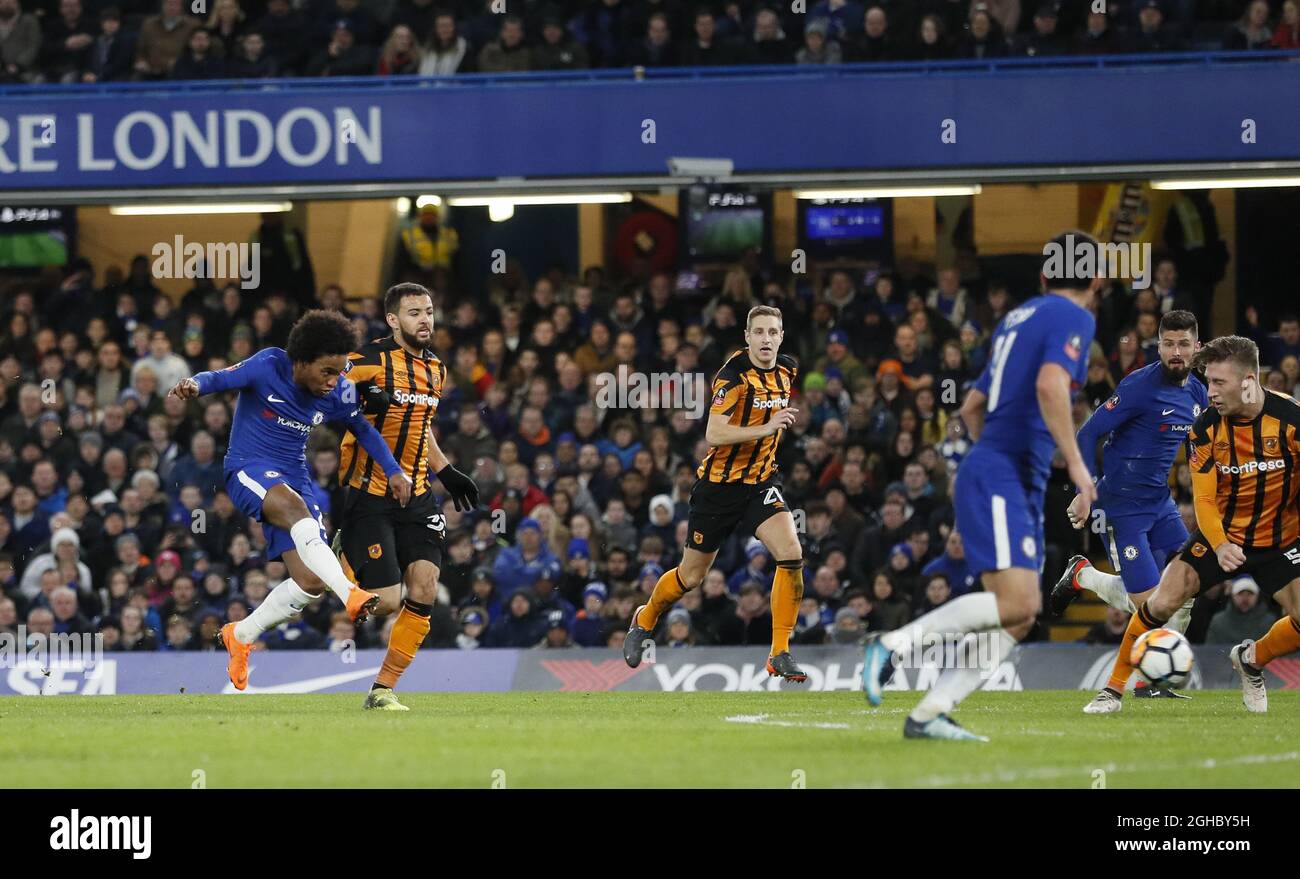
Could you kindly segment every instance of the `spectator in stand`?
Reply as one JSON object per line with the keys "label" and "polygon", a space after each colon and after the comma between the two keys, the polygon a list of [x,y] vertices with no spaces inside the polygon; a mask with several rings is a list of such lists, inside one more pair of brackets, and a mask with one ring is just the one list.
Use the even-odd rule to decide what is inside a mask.
{"label": "spectator in stand", "polygon": [[217,0],[205,26],[212,39],[212,51],[227,61],[237,56],[239,47],[248,29],[247,18],[240,6],[239,0]]}
{"label": "spectator in stand", "polygon": [[484,45],[478,54],[477,69],[485,73],[502,73],[525,72],[534,68],[531,50],[525,42],[524,21],[517,15],[508,15],[501,22],[498,38]]}
{"label": "spectator in stand", "polygon": [[408,26],[400,24],[393,28],[383,46],[378,63],[377,73],[382,76],[418,73],[423,59],[421,50],[412,31]]}
{"label": "spectator in stand", "polygon": [[57,17],[47,17],[41,42],[42,56],[39,63],[47,82],[71,83],[79,81],[84,71],[90,66],[91,54],[98,30],[93,19],[85,13],[81,0],[59,0]]}
{"label": "spectator in stand", "polygon": [[801,65],[819,64],[840,64],[844,57],[839,42],[829,37],[826,20],[813,20],[804,30],[804,46],[795,54],[795,63]]}
{"label": "spectator in stand", "polygon": [[1131,326],[1122,330],[1118,338],[1115,350],[1111,357],[1111,377],[1117,383],[1132,372],[1145,366],[1147,362],[1142,352],[1138,335],[1135,328]]}
{"label": "spectator in stand", "polygon": [[824,33],[827,40],[842,41],[855,39],[861,32],[865,14],[864,7],[852,0],[821,0],[808,11],[809,26],[821,22],[824,26]]}
{"label": "spectator in stand", "polygon": [[1246,308],[1246,325],[1244,333],[1259,345],[1261,364],[1275,368],[1279,367],[1286,356],[1300,357],[1300,317],[1294,312],[1284,313],[1279,320],[1277,333],[1265,334],[1261,328],[1258,310],[1253,305]]}
{"label": "spectator in stand", "polygon": [[629,61],[632,65],[651,68],[676,66],[679,62],[678,49],[673,40],[668,16],[662,13],[655,13],[647,20],[645,36],[633,45],[629,53]]}
{"label": "spectator in stand", "polygon": [[750,55],[755,63],[776,65],[792,63],[793,57],[793,50],[775,11],[766,8],[758,11],[755,16],[751,41]]}
{"label": "spectator in stand", "polygon": [[313,38],[317,48],[328,44],[333,38],[340,22],[345,22],[357,45],[373,48],[379,45],[383,34],[380,23],[367,7],[361,5],[360,0],[322,0]]}
{"label": "spectator in stand", "polygon": [[979,59],[1004,57],[1009,54],[1009,47],[1000,26],[993,18],[984,3],[978,3],[972,6],[966,28],[956,44],[955,54],[956,58]]}
{"label": "spectator in stand", "polygon": [[140,28],[136,44],[136,58],[135,69],[138,79],[163,79],[170,76],[172,69],[189,45],[192,34],[201,27],[199,21],[184,14],[182,0],[161,0],[159,14],[145,19]]}
{"label": "spectator in stand", "polygon": [[375,53],[371,47],[358,41],[350,23],[347,19],[338,19],[328,45],[317,53],[307,64],[303,71],[305,76],[359,76],[373,73],[375,68]]}
{"label": "spectator in stand", "polygon": [[1270,14],[1269,4],[1264,0],[1250,0],[1241,17],[1229,30],[1225,36],[1222,47],[1226,50],[1255,50],[1272,48],[1273,33],[1268,23]]}
{"label": "spectator in stand", "polygon": [[0,83],[24,83],[38,81],[40,75],[37,68],[42,44],[41,28],[36,16],[22,12],[19,0],[0,0]]}
{"label": "spectator in stand", "polygon": [[1051,56],[1066,54],[1066,43],[1058,29],[1058,8],[1056,0],[1046,2],[1040,3],[1034,15],[1032,31],[1021,36],[1016,43],[1016,54],[1028,57]]}
{"label": "spectator in stand", "polygon": [[550,15],[543,20],[542,33],[542,42],[532,49],[534,69],[545,71],[586,69],[591,66],[586,48],[569,35],[562,20],[558,16]]}
{"label": "spectator in stand", "polygon": [[1287,0],[1282,4],[1280,19],[1274,29],[1271,41],[1271,47],[1279,49],[1295,49],[1300,48],[1300,3],[1295,0]]}
{"label": "spectator in stand", "polygon": [[87,63],[80,80],[86,83],[119,81],[129,79],[132,74],[135,49],[133,38],[122,30],[121,11],[115,6],[109,6],[100,11],[99,32],[90,49]]}
{"label": "spectator in stand", "polygon": [[893,61],[899,57],[899,50],[889,32],[889,20],[885,9],[878,5],[873,5],[866,10],[864,17],[864,25],[862,34],[856,38],[846,39],[842,44],[844,61],[852,63]]}
{"label": "spectator in stand", "polygon": [[706,7],[702,7],[695,13],[692,35],[685,43],[680,53],[681,63],[685,66],[727,66],[739,63],[739,54],[734,44],[718,34],[713,13]]}
{"label": "spectator in stand", "polygon": [[1259,587],[1251,577],[1245,576],[1233,581],[1230,588],[1230,602],[1212,617],[1205,638],[1205,644],[1236,644],[1248,639],[1259,639],[1279,618],[1271,609],[1268,602],[1261,601]]}
{"label": "spectator in stand", "polygon": [[234,78],[266,78],[279,76],[281,72],[275,58],[267,53],[265,38],[259,31],[253,30],[247,32],[233,58],[228,64],[228,75]]}
{"label": "spectator in stand", "polygon": [[933,13],[923,17],[918,28],[916,43],[909,54],[909,60],[928,61],[944,60],[952,57],[952,50],[941,18]]}
{"label": "spectator in stand", "polygon": [[275,63],[282,75],[296,75],[308,59],[308,23],[301,13],[293,9],[289,0],[267,0],[267,13],[255,23],[254,30],[262,34],[266,44],[266,53]]}
{"label": "spectator in stand", "polygon": [[1103,55],[1120,53],[1124,47],[1123,39],[1111,21],[1107,4],[1103,3],[1099,12],[1097,5],[1090,6],[1084,30],[1074,37],[1073,54],[1080,55]]}
{"label": "spectator in stand", "polygon": [[585,12],[577,18],[582,40],[586,45],[595,67],[616,67],[625,66],[627,60],[626,53],[637,27],[637,14],[633,3],[628,0],[596,0],[586,5]]}
{"label": "spectator in stand", "polygon": [[1138,27],[1132,35],[1127,51],[1135,53],[1186,51],[1187,46],[1181,35],[1177,30],[1166,25],[1164,19],[1164,13],[1159,0],[1141,0]]}
{"label": "spectator in stand", "polygon": [[[225,78],[227,74],[225,63],[213,49],[211,36],[208,31],[200,29],[193,32],[190,37],[187,49],[174,64],[169,77],[173,79],[194,80],[216,79]],[[166,338],[166,332],[155,331],[154,335]],[[189,369],[187,364],[183,375],[189,375]],[[170,354],[170,343],[168,347]]]}

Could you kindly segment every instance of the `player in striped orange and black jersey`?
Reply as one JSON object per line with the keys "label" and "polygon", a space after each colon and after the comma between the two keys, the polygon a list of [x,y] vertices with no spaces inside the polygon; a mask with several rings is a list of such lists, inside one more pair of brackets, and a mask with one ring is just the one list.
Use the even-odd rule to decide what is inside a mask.
{"label": "player in striped orange and black jersey", "polygon": [[647,605],[638,608],[624,641],[624,657],[630,667],[637,667],[661,615],[687,591],[701,585],[724,539],[740,526],[743,534],[754,534],[764,544],[777,567],[771,592],[772,643],[767,664],[767,673],[800,683],[807,678],[789,653],[789,641],[803,593],[802,551],[791,513],[781,493],[775,454],[783,431],[792,425],[798,412],[789,406],[798,371],[796,360],[778,352],[783,338],[781,313],[777,308],[758,306],[749,311],[745,331],[746,348],[729,357],[715,377],[705,439],[712,445],[699,467],[691,497],[687,542],[680,565],[662,574]]}
{"label": "player in striped orange and black jersey", "polygon": [[[478,489],[470,478],[451,466],[435,441],[431,428],[446,374],[445,366],[426,348],[433,334],[434,308],[429,290],[417,284],[398,284],[386,292],[384,308],[393,336],[373,341],[350,356],[346,376],[355,383],[365,411],[414,485],[410,503],[404,508],[389,500],[385,473],[350,434],[343,440],[340,458],[341,479],[347,491],[336,548],[354,580],[381,598],[376,614],[401,610],[390,637],[388,652],[364,707],[405,711],[392,689],[429,631],[446,525],[431,488],[428,472],[431,467],[460,510],[472,510],[478,503]],[[405,601],[400,600],[403,581],[408,591]]]}
{"label": "player in striped orange and black jersey", "polygon": [[1132,617],[1120,649],[1112,685],[1130,675],[1129,653],[1141,633],[1161,626],[1182,604],[1202,590],[1234,577],[1250,574],[1265,594],[1273,595],[1288,612],[1260,641],[1248,640],[1233,648],[1229,658],[1242,679],[1244,705],[1251,711],[1262,712],[1268,708],[1261,668],[1274,658],[1300,648],[1300,479],[1300,403],[1288,396],[1264,390],[1259,383],[1258,350],[1253,340],[1231,335],[1208,342],[1196,357],[1204,365],[1210,406],[1192,427],[1190,459],[1197,525],[1185,546],[1166,568],[1156,590]]}

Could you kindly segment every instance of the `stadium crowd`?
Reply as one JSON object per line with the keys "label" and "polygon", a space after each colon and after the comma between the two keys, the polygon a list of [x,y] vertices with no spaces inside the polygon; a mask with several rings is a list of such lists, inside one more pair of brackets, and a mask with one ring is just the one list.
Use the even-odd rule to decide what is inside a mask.
{"label": "stadium crowd", "polygon": [[[531,280],[514,268],[484,290],[462,291],[449,271],[401,271],[430,285],[438,311],[433,347],[449,372],[436,423],[441,449],[479,484],[484,504],[470,515],[443,504],[448,526],[439,599],[428,644],[436,647],[618,646],[631,615],[684,546],[688,497],[703,453],[703,404],[715,369],[739,346],[748,308],[761,303],[783,309],[786,351],[800,360],[796,423],[778,447],[785,497],[800,518],[807,582],[795,643],[856,643],[867,630],[889,629],[978,585],[953,530],[952,475],[967,445],[949,424],[968,384],[984,366],[990,331],[1027,291],[943,267],[932,277],[908,261],[892,274],[839,268],[795,277],[746,258],[704,289],[678,290],[672,272],[616,283],[597,265],[574,278],[557,268]],[[84,258],[38,275],[0,278],[0,631],[102,633],[110,650],[213,650],[212,636],[224,622],[241,620],[286,575],[283,563],[268,561],[259,525],[236,512],[223,488],[222,457],[230,435],[233,397],[216,395],[186,403],[165,393],[181,377],[241,360],[264,346],[282,346],[298,313],[314,305],[345,312],[362,340],[389,334],[374,296],[349,301],[337,285],[310,286],[310,262],[271,249],[262,272],[276,284],[251,292],[201,279],[177,301],[158,291],[145,256],[97,275]],[[772,563],[760,543],[735,536],[726,542],[709,577],[665,618],[657,634],[664,644],[769,644]],[[1154,360],[1158,314],[1198,300],[1180,281],[1174,258],[1159,259],[1151,288],[1134,292],[1116,282],[1098,305],[1098,332],[1074,414],[1080,424],[1126,374]],[[387,643],[381,622],[356,628],[329,594],[296,620],[264,635],[265,647],[334,649]],[[1300,387],[1300,320],[1286,313],[1277,322],[1247,308],[1243,329],[1261,342],[1268,387],[1294,394]],[[1074,551],[1105,556],[1095,536],[1070,528],[1064,511],[1073,489],[1059,467],[1048,491],[1046,585]],[[1239,614],[1271,613],[1246,586],[1228,585],[1202,596],[1189,633],[1194,642],[1233,628]],[[339,510],[338,434],[324,424],[307,446],[313,475]],[[600,390],[622,371],[663,380],[649,403]],[[1189,524],[1193,518],[1186,465],[1179,464],[1172,484]],[[1118,641],[1123,619],[1100,623],[1089,639]]]}
{"label": "stadium crowd", "polygon": [[292,76],[438,75],[606,68],[838,63],[1165,52],[1198,49],[1254,50],[1300,48],[1300,4],[1295,0],[1139,0],[1112,3],[1100,13],[1094,0],[1036,3],[1017,0],[811,0],[806,6],[737,0],[702,4],[676,0],[613,0],[526,2],[515,0],[92,0],[0,0],[0,82],[58,83],[177,79],[190,80]]}

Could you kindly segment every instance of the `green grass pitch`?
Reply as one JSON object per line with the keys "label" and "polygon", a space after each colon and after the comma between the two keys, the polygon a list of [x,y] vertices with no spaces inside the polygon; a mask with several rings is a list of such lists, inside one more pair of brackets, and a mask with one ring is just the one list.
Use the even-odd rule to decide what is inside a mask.
{"label": "green grass pitch", "polygon": [[903,740],[900,726],[917,693],[891,694],[880,709],[870,709],[858,693],[605,693],[403,694],[410,713],[361,712],[359,695],[20,697],[0,699],[0,787],[141,787],[206,788],[283,787],[603,787],[926,787],[1300,787],[1299,692],[1273,692],[1267,716],[1249,715],[1236,691],[1194,691],[1190,702],[1127,700],[1120,715],[1093,717],[1080,713],[1090,694],[1081,691],[977,693],[954,714],[969,728],[993,738],[990,744]]}

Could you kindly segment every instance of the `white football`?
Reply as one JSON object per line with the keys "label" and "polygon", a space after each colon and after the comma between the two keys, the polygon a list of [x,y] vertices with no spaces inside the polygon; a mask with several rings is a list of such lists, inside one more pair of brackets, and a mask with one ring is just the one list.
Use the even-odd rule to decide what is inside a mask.
{"label": "white football", "polygon": [[1167,628],[1158,628],[1145,633],[1135,642],[1131,655],[1131,663],[1151,684],[1176,688],[1186,684],[1194,663],[1194,656],[1190,643],[1181,633]]}

